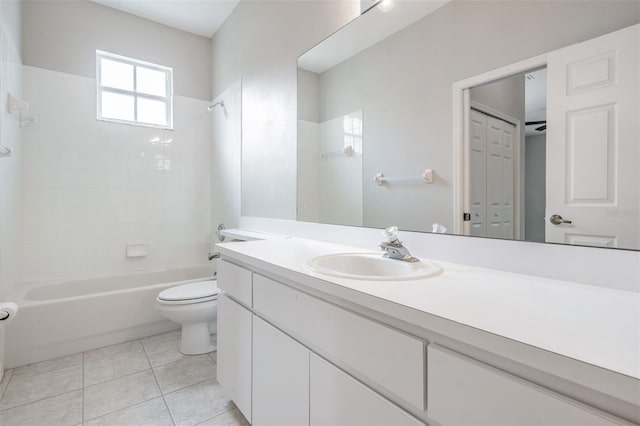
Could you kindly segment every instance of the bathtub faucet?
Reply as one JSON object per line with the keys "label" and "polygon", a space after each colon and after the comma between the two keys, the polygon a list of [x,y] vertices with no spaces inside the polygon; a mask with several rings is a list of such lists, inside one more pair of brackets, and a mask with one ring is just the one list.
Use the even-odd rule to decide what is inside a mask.
{"label": "bathtub faucet", "polygon": [[214,259],[220,258],[220,253],[216,252],[210,252],[208,255],[209,262],[210,261]]}

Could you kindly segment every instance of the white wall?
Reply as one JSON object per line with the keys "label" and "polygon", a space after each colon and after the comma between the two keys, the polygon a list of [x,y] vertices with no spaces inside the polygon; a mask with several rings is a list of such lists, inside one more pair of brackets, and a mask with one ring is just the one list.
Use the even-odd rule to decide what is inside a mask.
{"label": "white wall", "polygon": [[241,168],[242,132],[241,126],[242,112],[242,85],[239,80],[221,93],[214,97],[212,103],[224,101],[224,109],[219,104],[210,112],[212,133],[211,166],[211,187],[212,191],[211,206],[212,242],[217,241],[217,228],[219,224],[224,224],[226,228],[237,228],[240,214],[241,202]]}
{"label": "white wall", "polygon": [[174,68],[174,90],[177,95],[206,100],[211,97],[211,52],[210,39],[179,30],[85,0],[52,1],[48,0],[29,0],[24,2],[23,51],[24,64],[95,79],[95,50],[98,49]]}
{"label": "white wall", "polygon": [[[88,278],[142,271],[163,270],[206,263],[210,240],[210,164],[211,115],[206,109],[210,95],[210,40],[158,24],[84,0],[58,2],[26,1],[24,17],[25,96],[31,103],[36,122],[23,129],[25,146],[23,277],[24,282]],[[102,49],[174,68],[174,131],[96,121],[95,49]],[[150,255],[144,258],[126,258],[125,253],[127,242],[150,244]]]}
{"label": "white wall", "polygon": [[509,115],[519,120],[524,124],[525,118],[525,77],[523,73],[513,76],[489,83],[471,88],[470,93],[470,99],[483,105],[505,114]]}
{"label": "white wall", "polygon": [[253,214],[271,217],[296,218],[296,146],[297,106],[296,93],[297,57],[359,14],[359,1],[241,1],[212,39],[212,81],[213,93],[219,93],[241,77],[243,82],[242,155],[242,214]]}
{"label": "white wall", "polygon": [[[22,207],[22,168],[24,152],[17,113],[9,114],[5,107],[8,91],[19,97],[23,97],[21,68],[21,2],[2,0],[0,4],[0,46],[2,54],[2,61],[0,73],[0,144],[12,149],[12,157],[0,158],[0,302],[7,302],[12,289],[21,279],[22,269],[21,249],[23,212]],[[0,325],[0,379],[3,371],[2,366],[5,358],[4,341],[4,325]]]}

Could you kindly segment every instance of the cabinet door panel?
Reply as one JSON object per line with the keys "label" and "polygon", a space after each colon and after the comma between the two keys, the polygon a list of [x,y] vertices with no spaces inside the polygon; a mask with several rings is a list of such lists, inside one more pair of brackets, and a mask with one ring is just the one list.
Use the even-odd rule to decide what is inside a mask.
{"label": "cabinet door panel", "polygon": [[610,418],[606,418],[554,393],[464,356],[436,345],[429,345],[428,350],[428,415],[442,425],[525,425],[578,425],[583,426],[617,424]]}
{"label": "cabinet door panel", "polygon": [[251,422],[251,399],[252,337],[252,313],[222,293],[218,300],[217,341],[218,345],[217,362],[217,379],[229,397],[238,407],[244,416]]}
{"label": "cabinet door panel", "polygon": [[393,426],[415,426],[424,424],[337,368],[321,358],[312,353],[310,365],[310,425],[327,426],[331,425],[342,426],[346,425],[355,426],[363,425],[372,426],[378,425]]}
{"label": "cabinet door panel", "polygon": [[367,378],[421,410],[424,410],[425,398],[425,381],[424,343],[420,340],[401,332],[256,274],[254,278],[254,307],[256,312],[281,328],[313,349],[318,348],[320,353],[345,365],[345,369],[352,370]]}
{"label": "cabinet door panel", "polygon": [[267,425],[278,426],[300,426],[309,424],[309,351],[304,347],[260,318],[254,315],[253,320],[253,426]]}

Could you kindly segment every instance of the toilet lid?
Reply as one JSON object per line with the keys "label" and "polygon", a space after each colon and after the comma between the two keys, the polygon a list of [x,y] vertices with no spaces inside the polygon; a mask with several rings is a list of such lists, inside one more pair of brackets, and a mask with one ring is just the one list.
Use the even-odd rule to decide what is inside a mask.
{"label": "toilet lid", "polygon": [[216,284],[216,280],[206,280],[208,281],[203,281],[186,284],[170,288],[163,291],[158,295],[158,299],[162,300],[171,301],[194,300],[195,299],[209,298],[218,294],[220,290],[218,288]]}

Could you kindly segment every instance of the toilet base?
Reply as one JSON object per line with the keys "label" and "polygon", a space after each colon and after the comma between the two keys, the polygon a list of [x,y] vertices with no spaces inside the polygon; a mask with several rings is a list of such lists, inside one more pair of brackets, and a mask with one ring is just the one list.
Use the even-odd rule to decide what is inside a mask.
{"label": "toilet base", "polygon": [[185,355],[198,355],[208,353],[214,351],[216,348],[211,344],[211,340],[209,332],[209,327],[208,323],[204,322],[203,323],[189,324],[183,324],[181,334],[180,352]]}

